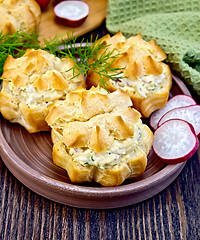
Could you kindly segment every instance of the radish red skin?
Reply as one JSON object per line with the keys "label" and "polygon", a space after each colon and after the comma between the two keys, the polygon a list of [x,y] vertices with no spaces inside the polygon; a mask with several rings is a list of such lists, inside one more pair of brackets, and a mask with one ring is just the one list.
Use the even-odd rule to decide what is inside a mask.
{"label": "radish red skin", "polygon": [[158,127],[164,123],[166,121],[170,119],[180,119],[184,120],[193,125],[195,132],[198,137],[200,137],[200,105],[190,105],[192,106],[187,106],[174,109],[173,109],[166,113],[162,116],[158,123]]}
{"label": "radish red skin", "polygon": [[78,27],[82,25],[86,19],[88,17],[83,18],[79,20],[76,20],[74,21],[63,18],[58,17],[57,15],[56,18],[57,23],[66,25],[73,28],[76,27]]}
{"label": "radish red skin", "polygon": [[188,106],[192,105],[196,105],[196,101],[191,97],[187,95],[180,94],[171,98],[162,109],[156,111],[151,114],[149,122],[153,130],[156,130],[159,121],[164,114],[173,109],[180,107]]}
{"label": "radish red skin", "polygon": [[[154,136],[153,149],[156,154],[160,157],[162,161],[168,164],[175,164],[180,163],[186,161],[194,155],[194,154],[197,150],[199,146],[199,142],[194,130],[193,126],[187,122],[183,120],[177,119],[171,119],[173,120],[168,120],[165,122],[155,131]],[[183,145],[184,143],[184,137],[187,138],[188,142],[187,141],[187,146],[182,145],[179,141],[183,140]],[[177,126],[181,127],[184,131],[180,132],[181,131],[175,131]],[[182,152],[180,147],[180,143],[182,148],[184,147],[184,151],[187,151],[182,155],[181,156]],[[170,144],[174,144],[173,145],[169,151]],[[174,149],[175,149],[174,153],[173,153],[169,152]],[[181,154],[176,152],[177,151],[181,150]],[[191,146],[187,147],[189,143]],[[170,131],[170,127],[172,131],[171,133]],[[174,154],[174,157],[170,156],[172,155]],[[171,139],[171,143],[169,142]]]}
{"label": "radish red skin", "polygon": [[51,0],[36,0],[36,1],[39,5],[42,10],[46,9],[50,3]]}

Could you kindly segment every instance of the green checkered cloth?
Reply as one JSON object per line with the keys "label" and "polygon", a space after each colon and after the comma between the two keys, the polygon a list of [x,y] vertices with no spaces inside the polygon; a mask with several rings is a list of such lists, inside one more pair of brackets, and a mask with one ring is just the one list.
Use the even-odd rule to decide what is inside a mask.
{"label": "green checkered cloth", "polygon": [[141,33],[144,39],[147,41],[155,39],[165,52],[167,56],[166,62],[170,65],[171,69],[175,72],[200,96],[200,0],[118,0],[108,0],[106,20],[106,27],[111,34],[115,34],[119,30],[127,37]]}

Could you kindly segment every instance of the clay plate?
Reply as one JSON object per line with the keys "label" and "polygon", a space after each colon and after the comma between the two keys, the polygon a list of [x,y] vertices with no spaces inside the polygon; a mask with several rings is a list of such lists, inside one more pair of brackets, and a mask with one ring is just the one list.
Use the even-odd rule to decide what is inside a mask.
{"label": "clay plate", "polygon": [[[51,155],[52,149],[52,143],[49,131],[45,132],[33,134],[29,134],[24,128],[17,124],[13,124],[4,119],[0,115],[0,154],[5,164],[14,176],[26,186],[35,192],[51,200],[67,205],[75,207],[95,209],[101,209],[122,207],[143,201],[155,195],[167,187],[179,174],[187,162],[185,162],[175,165],[166,165],[151,151],[148,157],[148,164],[146,170],[142,176],[134,180],[128,180],[123,183],[123,185],[115,187],[102,187],[94,183],[82,184],[72,184],[69,179],[65,170],[53,164]],[[181,93],[190,95],[189,91],[180,79],[173,75],[173,86],[170,93],[172,96]]]}

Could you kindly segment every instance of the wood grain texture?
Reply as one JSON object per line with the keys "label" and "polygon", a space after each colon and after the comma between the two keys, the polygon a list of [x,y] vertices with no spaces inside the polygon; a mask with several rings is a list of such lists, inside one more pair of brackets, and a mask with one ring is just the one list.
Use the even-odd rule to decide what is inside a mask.
{"label": "wood grain texture", "polygon": [[0,163],[0,239],[82,239],[131,239],[145,239],[149,240],[162,239],[172,240],[174,239],[181,240],[179,239],[188,240],[188,239],[199,240],[200,234],[199,213],[200,215],[199,204],[200,199],[199,192],[200,163],[197,153],[187,163],[185,167],[177,179],[166,189],[159,194],[148,200],[131,206],[110,210],[88,210],[69,207],[49,200],[38,195],[27,188],[16,179],[7,169],[1,160]]}
{"label": "wood grain texture", "polygon": [[68,38],[67,32],[71,34],[73,33],[73,36],[82,36],[82,35],[87,33],[98,27],[102,24],[105,19],[106,13],[107,0],[84,0],[89,6],[89,14],[85,22],[79,27],[73,28],[59,22],[56,19],[53,8],[54,7],[53,0],[52,2],[46,10],[42,12],[41,21],[40,25],[39,26],[39,30],[40,40],[44,39],[48,39],[48,40],[56,36],[57,35],[64,34],[63,37]]}

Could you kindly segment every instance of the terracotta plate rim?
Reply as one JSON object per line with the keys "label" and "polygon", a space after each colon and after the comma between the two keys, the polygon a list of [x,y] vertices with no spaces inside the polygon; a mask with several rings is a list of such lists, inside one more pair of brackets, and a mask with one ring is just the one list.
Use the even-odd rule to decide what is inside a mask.
{"label": "terracotta plate rim", "polygon": [[[30,189],[39,194],[51,200],[67,205],[75,207],[88,208],[92,209],[121,207],[133,204],[147,199],[155,195],[166,188],[179,174],[185,166],[186,162],[184,162],[174,165],[167,165],[156,173],[144,179],[138,181],[115,187],[98,187],[82,186],[60,181],[40,173],[24,162],[14,151],[3,136],[2,128],[0,125],[0,154],[5,164],[13,175],[21,182]],[[173,79],[184,94],[192,96],[191,95],[184,83],[177,77],[173,74]],[[26,182],[26,179],[32,180],[32,184]],[[79,197],[74,202],[72,200],[73,197]],[[36,184],[42,184],[38,190]],[[141,196],[135,196],[139,194],[144,194]],[[58,199],[60,195],[62,199]],[[98,201],[93,203],[94,200]]]}

